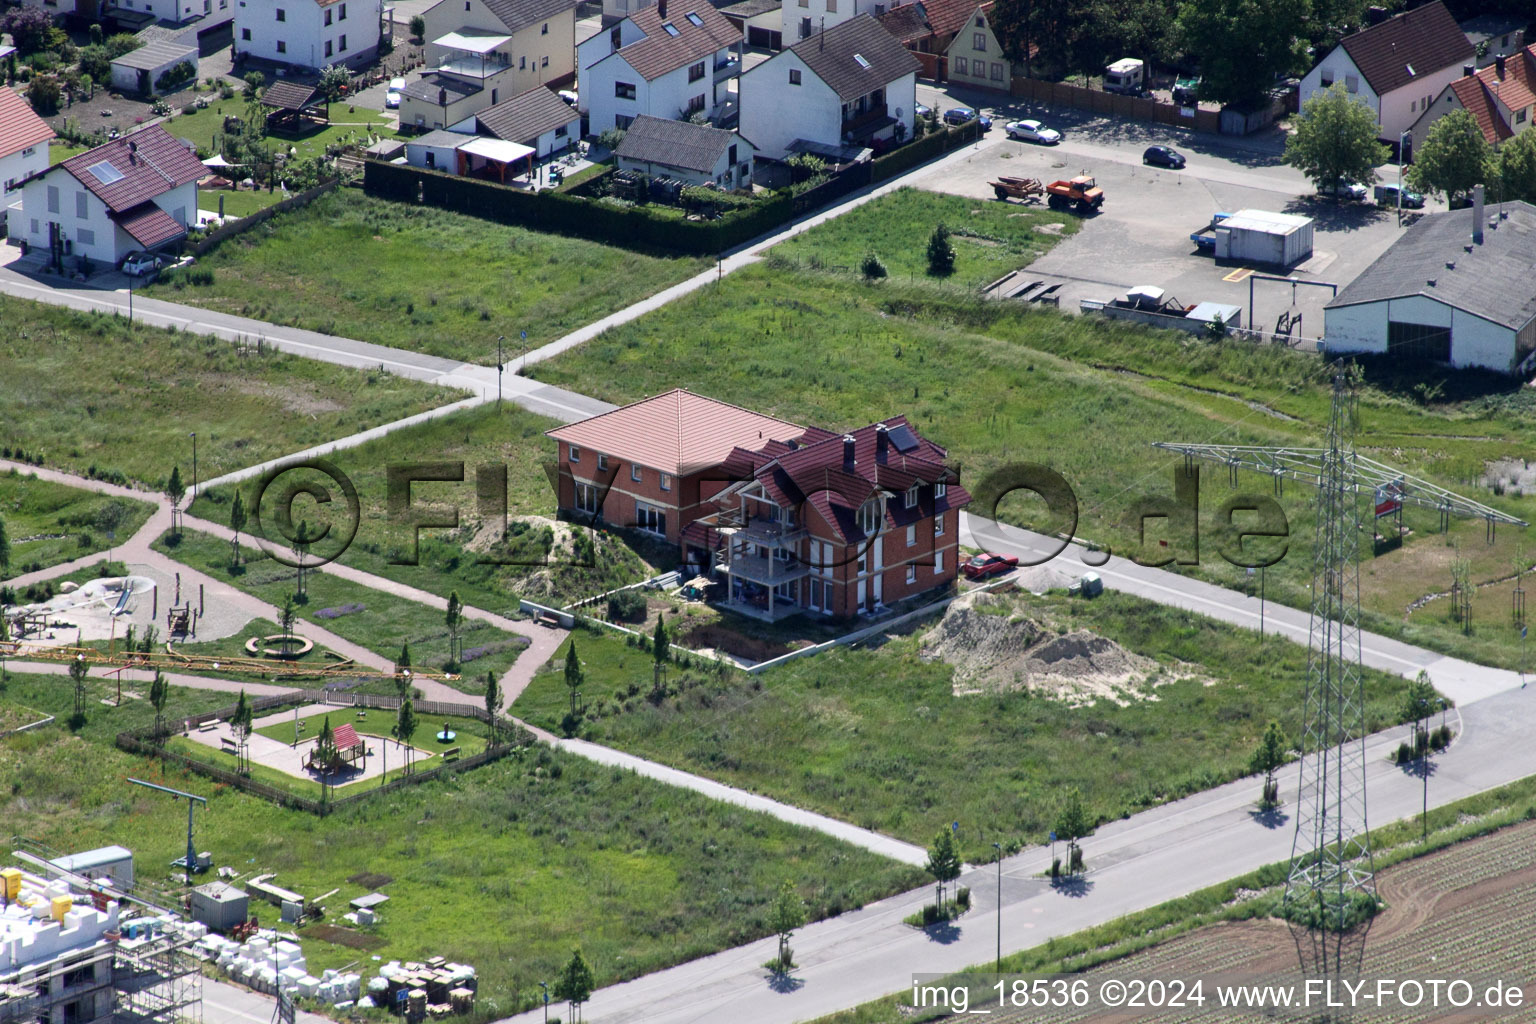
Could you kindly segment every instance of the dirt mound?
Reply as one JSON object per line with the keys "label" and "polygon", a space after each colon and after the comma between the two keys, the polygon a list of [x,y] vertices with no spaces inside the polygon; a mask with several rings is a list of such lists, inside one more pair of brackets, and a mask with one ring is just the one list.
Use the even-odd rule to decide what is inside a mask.
{"label": "dirt mound", "polygon": [[1020,612],[1013,602],[996,595],[983,593],[957,599],[924,638],[923,658],[942,660],[954,667],[953,691],[956,695],[1024,691],[1077,705],[1090,705],[1103,698],[1123,706],[1135,700],[1154,699],[1152,687],[1176,677],[1164,675],[1154,660],[1132,653],[1111,640],[1084,629],[1061,634]]}

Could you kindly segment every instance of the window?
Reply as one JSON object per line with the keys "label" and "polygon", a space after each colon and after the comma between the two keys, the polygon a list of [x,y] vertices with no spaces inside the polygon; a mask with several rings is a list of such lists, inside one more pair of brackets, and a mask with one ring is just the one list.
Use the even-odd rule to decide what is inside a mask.
{"label": "window", "polygon": [[696,27],[703,27],[703,21],[697,13],[690,11],[685,16],[688,21]]}
{"label": "window", "polygon": [[333,11],[330,9],[326,9],[324,13],[324,25],[329,27],[332,23],[333,17]]}
{"label": "window", "polygon": [[241,34],[242,41],[251,41],[251,30],[248,28],[242,28]]}
{"label": "window", "polygon": [[281,22],[286,22],[286,13],[285,9],[278,8],[276,11],[276,21]]}
{"label": "window", "polygon": [[95,242],[94,230],[81,228],[77,230],[77,242],[83,246],[93,246]]}
{"label": "window", "polygon": [[523,70],[526,69],[526,56],[521,56],[519,59],[519,70]]}
{"label": "window", "polygon": [[1357,93],[1359,85],[1358,76],[1354,75],[1346,75],[1345,80],[1346,88],[1348,93]]}
{"label": "window", "polygon": [[789,84],[795,86],[800,86],[802,82],[802,73],[800,69],[789,69]]}
{"label": "window", "polygon": [[615,82],[615,94],[616,98],[632,100],[636,98],[636,87],[633,83],[619,82]]}
{"label": "window", "polygon": [[941,481],[934,485],[934,497],[937,499],[945,497],[947,490],[947,484]]}
{"label": "window", "polygon": [[[808,16],[800,19],[799,34],[799,38],[804,39],[809,38],[811,34],[811,20]],[[802,4],[806,1],[802,0]]]}
{"label": "window", "polygon": [[934,570],[936,575],[944,573],[944,551],[939,551],[935,553]]}
{"label": "window", "polygon": [[956,74],[969,74],[967,57],[956,57],[954,62]]}
{"label": "window", "polygon": [[34,236],[40,233],[40,227],[38,219],[32,217],[31,222],[31,232]]}
{"label": "window", "polygon": [[945,530],[944,518],[942,514],[934,517],[933,533],[935,537],[942,536]]}
{"label": "window", "polygon": [[913,508],[917,506],[918,500],[918,487],[915,483],[905,491],[905,508]]}
{"label": "window", "polygon": [[498,102],[498,94],[499,90],[494,87],[491,91],[491,102],[493,106]]}
{"label": "window", "polygon": [[339,37],[338,44],[339,51],[344,53],[348,48],[347,38],[346,34],[343,34]]}
{"label": "window", "polygon": [[563,125],[556,128],[554,133],[555,137],[560,138],[566,137],[568,133],[568,126]]}
{"label": "window", "polygon": [[666,473],[660,473],[659,475],[661,491],[671,491],[671,476]]}
{"label": "window", "polygon": [[705,63],[701,61],[690,66],[688,70],[688,81],[691,83],[699,80],[703,78],[705,73]]}
{"label": "window", "polygon": [[581,449],[573,444],[568,447],[568,457],[570,462],[575,463],[580,461],[581,455]]}
{"label": "window", "polygon": [[609,462],[607,454],[599,454],[597,457],[597,469],[600,471],[606,471],[609,467]]}
{"label": "window", "polygon": [[636,502],[636,525],[640,530],[664,536],[666,532],[665,514],[662,509],[649,505],[643,502]]}
{"label": "window", "polygon": [[60,213],[60,192],[57,186],[49,185],[47,188],[47,208],[49,213],[56,214]]}
{"label": "window", "polygon": [[[426,165],[429,169],[435,169],[436,165],[436,154],[432,151],[428,150],[425,155]],[[576,457],[572,456],[572,461],[577,461]]]}
{"label": "window", "polygon": [[636,464],[631,464],[631,480],[635,482],[642,482],[642,469]]}
{"label": "window", "polygon": [[325,57],[331,57],[333,52],[333,43],[329,40],[325,40]]}
{"label": "window", "polygon": [[1410,112],[1416,111],[1418,102],[1417,100],[1412,100],[1410,104]]}
{"label": "window", "polygon": [[871,534],[876,533],[881,521],[880,499],[876,498],[868,501],[860,508],[859,519],[859,524],[864,533]]}
{"label": "window", "polygon": [[1527,120],[1528,109],[1522,109],[1516,112],[1515,119],[1515,123],[1523,123]]}
{"label": "window", "polygon": [[344,21],[347,17],[347,6],[345,2],[339,5],[338,21]]}
{"label": "window", "polygon": [[1333,85],[1334,81],[1334,72],[1330,69],[1323,69],[1320,74],[1320,87],[1327,88]]}
{"label": "window", "polygon": [[906,575],[905,582],[909,584],[915,583],[917,579],[917,569],[915,564],[909,564],[906,568]]}
{"label": "window", "polygon": [[549,30],[548,23],[543,23],[541,29],[541,35],[547,35]]}
{"label": "window", "polygon": [[915,524],[909,524],[906,530],[906,542],[907,546],[911,546],[915,544],[916,534],[916,528]]}
{"label": "window", "polygon": [[694,113],[704,110],[705,104],[705,96],[702,94],[694,97],[689,101],[686,112],[690,116]]}
{"label": "window", "polygon": [[77,191],[75,194],[75,214],[78,219],[86,219],[88,216],[88,202],[87,193],[83,191]]}
{"label": "window", "polygon": [[276,44],[276,52],[281,53],[286,53],[286,41],[279,40]]}
{"label": "window", "polygon": [[991,63],[991,78],[996,81],[1002,81],[1004,77],[1004,65],[998,61]]}
{"label": "window", "polygon": [[575,499],[575,507],[580,511],[595,515],[598,510],[598,488],[594,485],[576,482],[574,495]]}
{"label": "window", "polygon": [[975,32],[973,35],[973,50],[980,52],[986,52],[986,34],[983,32]]}
{"label": "window", "polygon": [[728,149],[727,162],[733,166],[737,163],[738,153],[738,148],[736,144],[731,144]]}
{"label": "window", "polygon": [[544,55],[541,59],[541,68],[547,68],[549,64],[549,57]]}
{"label": "window", "polygon": [[826,9],[827,13],[837,13],[837,4],[836,0],[826,0]]}
{"label": "window", "polygon": [[671,37],[678,37],[681,33],[671,21],[662,23],[663,30]]}
{"label": "window", "polygon": [[634,115],[615,115],[615,126],[621,130],[627,130],[633,123],[635,119]]}

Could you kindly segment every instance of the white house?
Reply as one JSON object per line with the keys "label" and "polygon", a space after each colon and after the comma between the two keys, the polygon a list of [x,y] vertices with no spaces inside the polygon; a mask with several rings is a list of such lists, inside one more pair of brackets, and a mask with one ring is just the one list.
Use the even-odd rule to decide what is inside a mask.
{"label": "white house", "polygon": [[356,67],[371,60],[376,54],[383,31],[383,0],[236,0],[234,19],[234,52],[275,62],[317,70],[333,63]]}
{"label": "white house", "polygon": [[1536,43],[1510,55],[1498,55],[1490,64],[1475,72],[1468,66],[1461,77],[1455,79],[1413,125],[1412,138],[1423,141],[1434,123],[1452,110],[1465,109],[1471,113],[1489,144],[1496,145],[1531,128],[1536,122]]}
{"label": "white house", "polygon": [[1317,92],[1339,83],[1376,113],[1381,139],[1395,144],[1452,81],[1462,74],[1462,66],[1474,60],[1475,50],[1441,0],[1436,1],[1384,20],[1345,38],[1302,79],[1298,98],[1303,105]]}
{"label": "white house", "polygon": [[423,14],[426,30],[423,78],[408,84],[400,105],[401,124],[428,128],[448,128],[477,113],[538,86],[568,82],[574,73],[575,0],[440,0]]}
{"label": "white house", "polygon": [[1510,373],[1529,372],[1536,349],[1536,285],[1530,269],[1536,265],[1536,207],[1518,201],[1484,207],[1480,191],[1472,208],[1425,216],[1405,231],[1393,245],[1325,307],[1324,344],[1328,353],[1383,353],[1404,360],[1425,360]]}
{"label": "white house", "polygon": [[20,215],[21,205],[20,183],[49,166],[49,142],[56,134],[33,110],[31,106],[9,87],[0,85],[0,210],[7,211],[8,232],[13,237],[21,237],[20,221],[13,219]]}
{"label": "white house", "polygon": [[715,184],[728,191],[750,186],[754,146],[736,132],[684,122],[641,115],[631,124],[614,154],[618,168],[651,176],[677,179],[692,185]]}
{"label": "white house", "polygon": [[160,249],[182,238],[197,218],[197,181],[208,172],[192,149],[155,124],[78,155],[33,176],[22,186],[22,210],[10,220],[24,229],[12,232],[36,248],[54,253],[59,260],[69,255],[115,264],[132,251]]}
{"label": "white house", "polygon": [[584,40],[578,47],[580,105],[588,115],[588,132],[596,135],[615,127],[623,128],[640,115],[683,120],[701,111],[715,116],[730,96],[730,81],[739,73],[742,32],[708,3],[684,4],[674,0],[663,0]]}
{"label": "white house", "polygon": [[809,0],[783,0],[780,12],[782,43],[786,46],[810,37],[815,33],[847,22],[860,15],[866,14],[877,17],[897,5],[900,0]]}
{"label": "white house", "polygon": [[452,126],[453,131],[482,135],[529,147],[541,159],[568,147],[580,136],[580,114],[543,85],[536,87],[484,110]]}
{"label": "white house", "polygon": [[740,82],[741,128],[756,144],[758,155],[780,161],[793,150],[820,147],[868,147],[911,137],[915,122],[915,81],[920,62],[871,16],[861,15],[782,51],[743,74]]}
{"label": "white house", "polygon": [[111,61],[111,85],[124,93],[148,95],[173,92],[197,83],[199,49],[164,40],[151,40],[143,45]]}

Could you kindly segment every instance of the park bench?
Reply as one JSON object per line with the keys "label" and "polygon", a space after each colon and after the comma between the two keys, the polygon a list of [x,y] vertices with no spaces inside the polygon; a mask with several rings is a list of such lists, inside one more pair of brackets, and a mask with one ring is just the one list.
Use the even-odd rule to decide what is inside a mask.
{"label": "park bench", "polygon": [[559,627],[560,623],[559,619],[554,613],[546,611],[541,611],[537,617],[537,622],[542,625],[554,628]]}
{"label": "park bench", "polygon": [[458,745],[445,750],[442,755],[444,762],[448,762],[455,761],[459,758],[461,749]]}
{"label": "park bench", "polygon": [[238,753],[238,745],[235,740],[229,737],[221,737],[221,748],[223,752],[234,754]]}

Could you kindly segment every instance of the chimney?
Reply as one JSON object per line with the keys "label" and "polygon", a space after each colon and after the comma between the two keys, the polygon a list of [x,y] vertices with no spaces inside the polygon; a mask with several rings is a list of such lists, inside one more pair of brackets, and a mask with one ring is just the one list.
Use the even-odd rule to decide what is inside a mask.
{"label": "chimney", "polygon": [[1495,60],[1496,72],[1497,76],[1500,80],[1504,79],[1506,71],[1506,57],[1501,54],[1496,56]]}
{"label": "chimney", "polygon": [[885,423],[880,423],[876,425],[877,457],[877,461],[884,461],[887,453],[888,439],[888,431]]}
{"label": "chimney", "polygon": [[1464,64],[1462,69],[1463,73],[1463,77],[1472,77],[1475,73],[1475,65],[1471,63]]}
{"label": "chimney", "polygon": [[1473,223],[1472,239],[1474,243],[1480,245],[1484,240],[1483,222],[1484,212],[1484,192],[1482,184],[1473,187],[1473,205],[1472,209]]}
{"label": "chimney", "polygon": [[845,469],[851,470],[856,465],[855,452],[855,438],[850,434],[845,434],[843,438],[843,464]]}
{"label": "chimney", "polygon": [[137,143],[132,141],[128,142],[128,148],[130,164],[136,164]]}
{"label": "chimney", "polygon": [[447,105],[446,88],[440,88],[438,95],[438,105],[446,107]]}
{"label": "chimney", "polygon": [[657,9],[658,17],[664,20],[667,16],[667,4],[666,0],[658,0]]}

